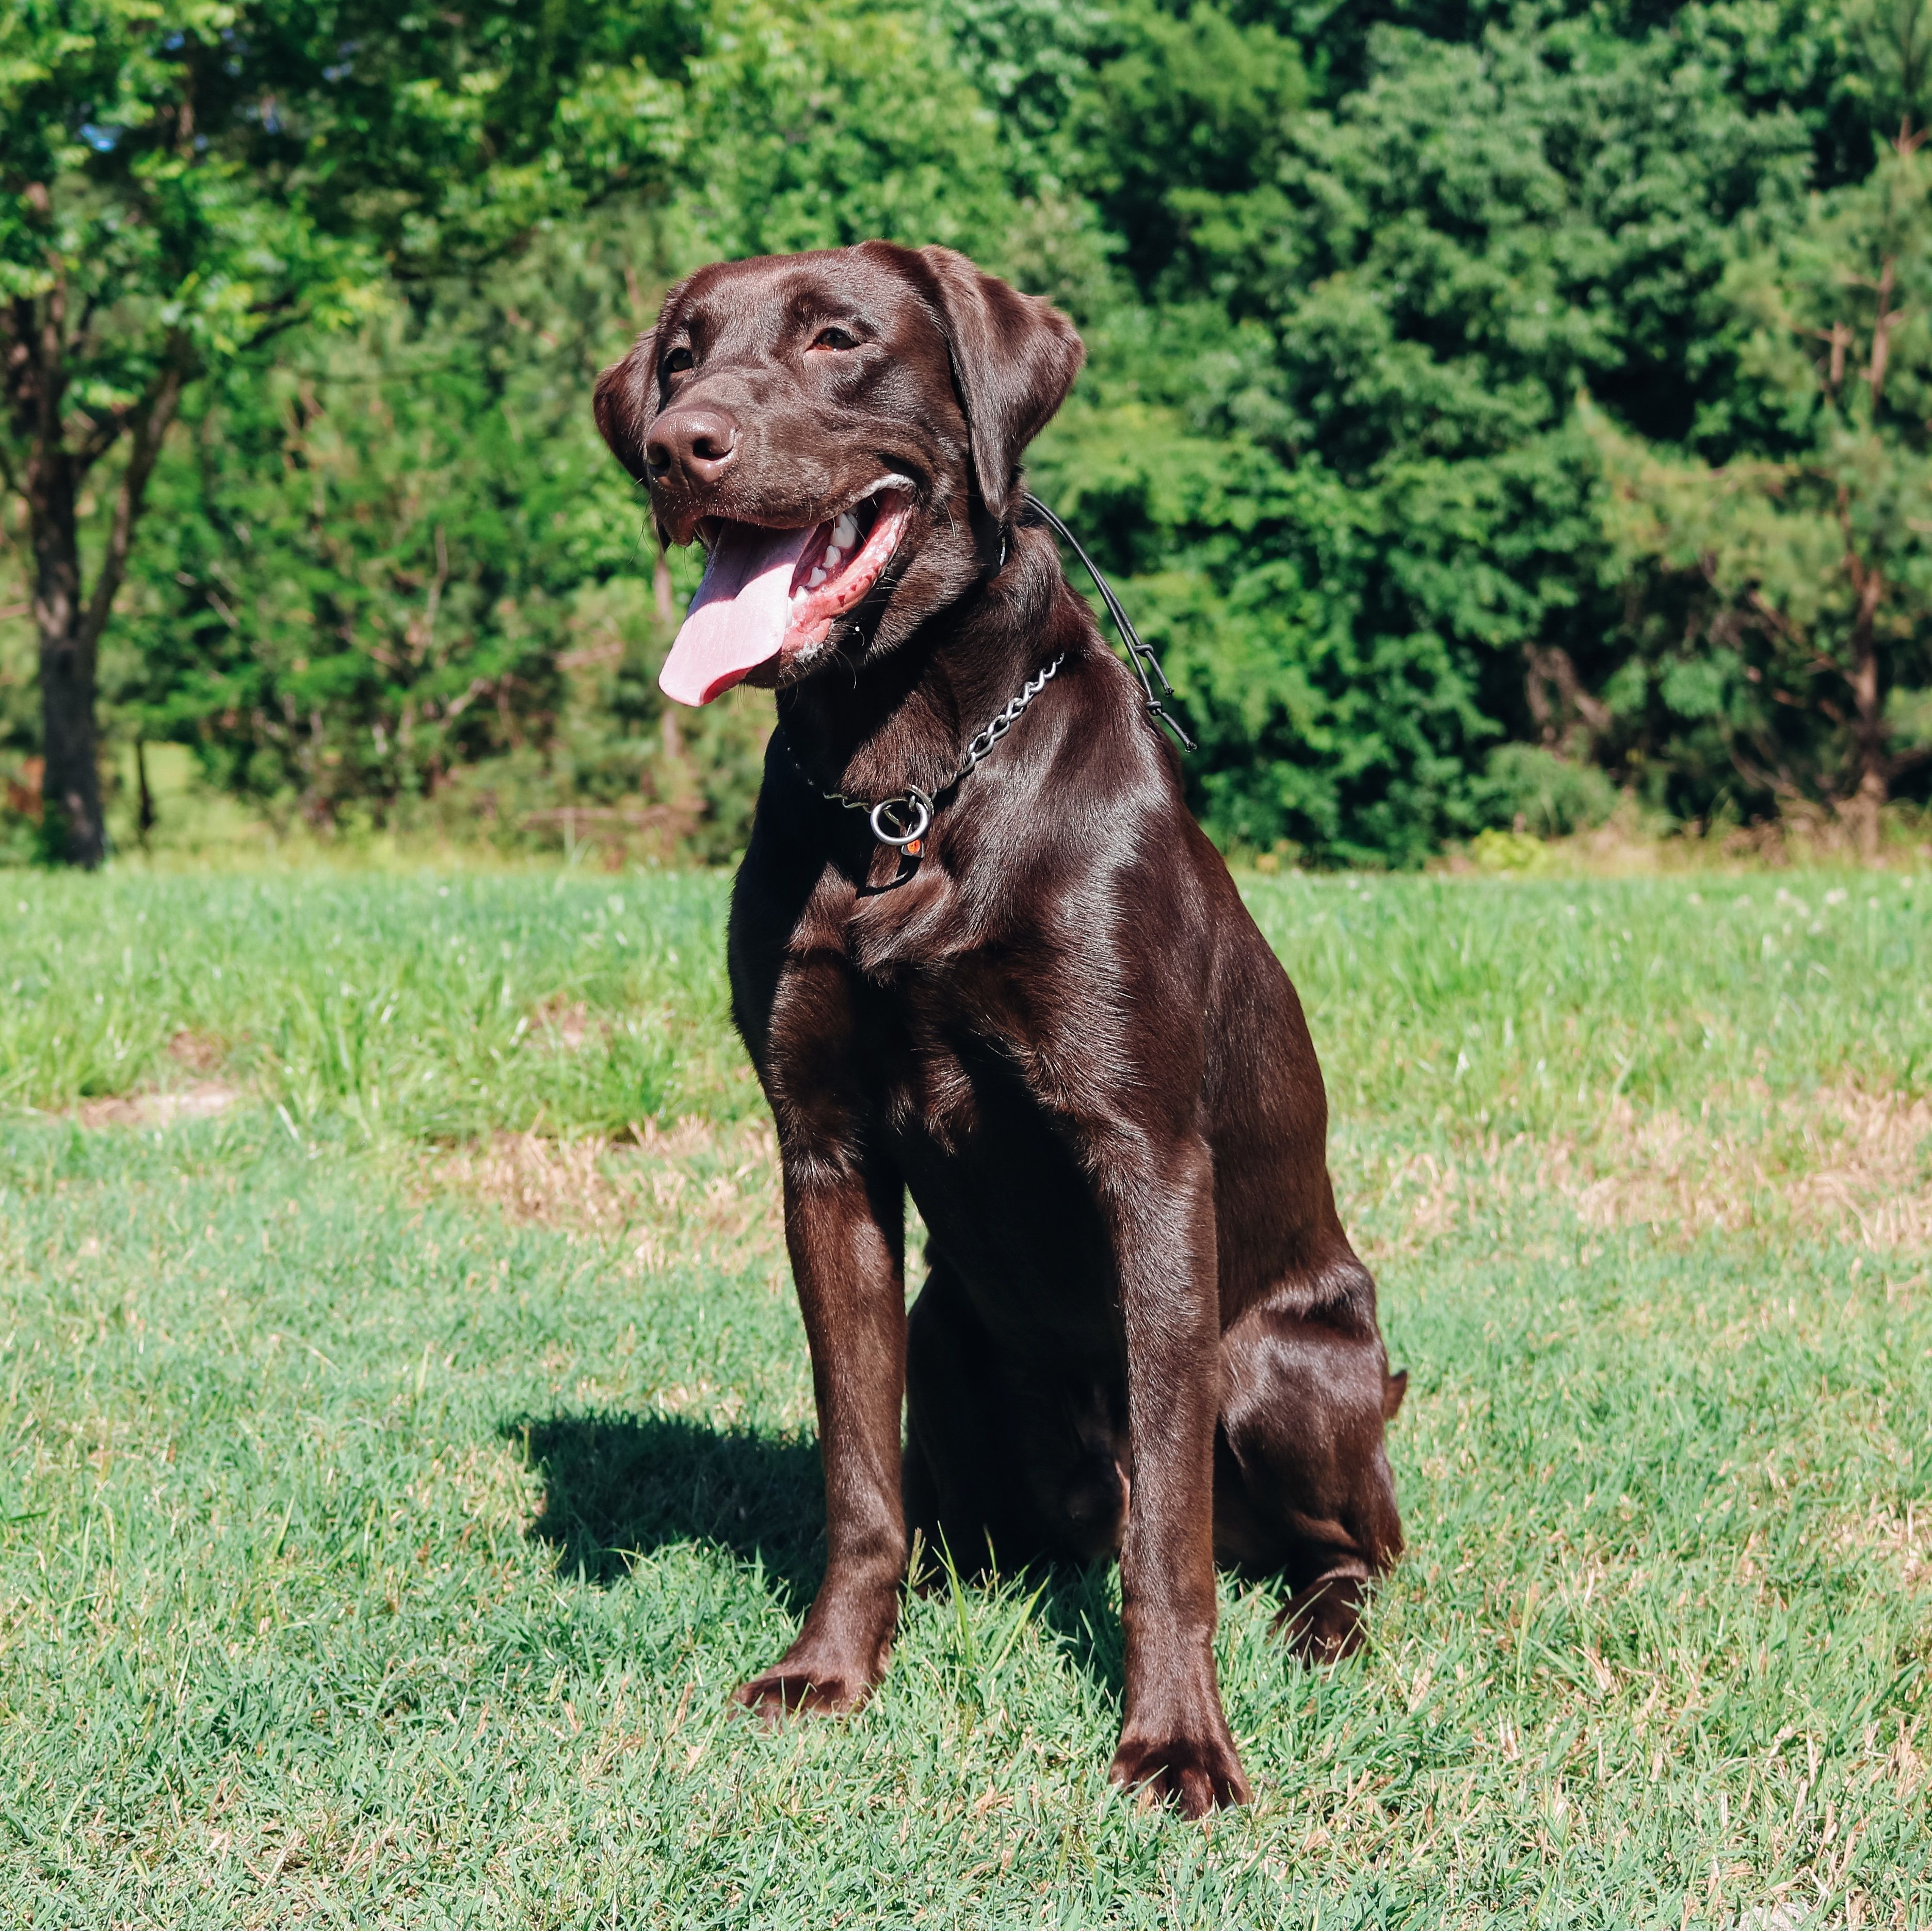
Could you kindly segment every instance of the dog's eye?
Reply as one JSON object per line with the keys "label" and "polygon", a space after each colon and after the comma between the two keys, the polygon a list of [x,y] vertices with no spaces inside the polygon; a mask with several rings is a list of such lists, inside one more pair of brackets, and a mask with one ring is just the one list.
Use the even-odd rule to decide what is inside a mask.
{"label": "dog's eye", "polygon": [[835,325],[821,330],[812,345],[814,348],[836,350],[850,350],[859,346],[855,338],[845,331]]}
{"label": "dog's eye", "polygon": [[694,358],[690,349],[686,346],[672,349],[664,358],[662,367],[662,373],[667,376],[687,370],[694,366]]}

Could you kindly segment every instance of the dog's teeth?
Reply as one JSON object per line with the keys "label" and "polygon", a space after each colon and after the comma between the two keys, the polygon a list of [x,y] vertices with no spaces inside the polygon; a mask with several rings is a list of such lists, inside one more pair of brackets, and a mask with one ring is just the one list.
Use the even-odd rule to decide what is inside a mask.
{"label": "dog's teeth", "polygon": [[824,553],[822,559],[823,565],[828,570],[837,569],[842,562],[843,552],[837,546],[829,546]]}
{"label": "dog's teeth", "polygon": [[842,550],[852,547],[857,536],[857,524],[850,511],[841,514],[836,524],[832,535],[833,544]]}
{"label": "dog's teeth", "polygon": [[808,579],[808,588],[818,588],[826,580],[828,573],[825,568],[815,566],[809,574]]}

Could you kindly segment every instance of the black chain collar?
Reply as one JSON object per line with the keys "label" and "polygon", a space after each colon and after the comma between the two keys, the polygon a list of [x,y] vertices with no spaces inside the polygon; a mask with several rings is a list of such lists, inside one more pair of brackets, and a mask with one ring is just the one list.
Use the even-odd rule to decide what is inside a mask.
{"label": "black chain collar", "polygon": [[[875,840],[916,858],[921,855],[923,840],[937,808],[936,800],[958,786],[990,752],[1043,690],[1066,660],[1064,652],[1034,676],[995,718],[970,741],[959,769],[931,793],[915,786],[876,802],[854,798],[838,790],[819,788],[819,795],[827,801],[866,814]],[[785,748],[795,769],[811,783],[786,736]]]}

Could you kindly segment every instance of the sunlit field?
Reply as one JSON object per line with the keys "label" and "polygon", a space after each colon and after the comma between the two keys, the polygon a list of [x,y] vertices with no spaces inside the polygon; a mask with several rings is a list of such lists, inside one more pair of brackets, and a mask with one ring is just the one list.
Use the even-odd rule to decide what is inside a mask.
{"label": "sunlit field", "polygon": [[728,881],[714,874],[354,876],[319,869],[198,877],[5,876],[0,900],[0,1918],[39,1926],[375,1925],[1916,1926],[1932,1919],[1932,876],[1851,871],[1624,880],[1277,877],[1246,888],[1305,1000],[1330,1087],[1335,1179],[1412,1389],[1390,1441],[1410,1544],[1354,1662],[1310,1673],[1273,1639],[1276,1591],[1225,1586],[1220,1666],[1256,1804],[1198,1828],[1120,1798],[1106,1783],[1121,1689],[1113,1578],[1060,1570],[910,1598],[891,1674],[862,1716],[760,1729],[728,1695],[796,1626],[824,1561],[810,1379],[781,1242],[770,1125],[730,1028],[720,954]]}

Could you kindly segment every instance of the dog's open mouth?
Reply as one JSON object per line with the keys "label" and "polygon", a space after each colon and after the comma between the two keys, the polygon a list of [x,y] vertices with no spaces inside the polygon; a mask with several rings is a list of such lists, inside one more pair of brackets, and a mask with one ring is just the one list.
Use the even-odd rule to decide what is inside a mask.
{"label": "dog's open mouth", "polygon": [[705,574],[660,676],[665,694],[687,705],[704,705],[766,664],[782,661],[824,640],[836,621],[862,601],[892,557],[910,513],[912,491],[894,477],[874,488],[835,517],[805,528],[776,529],[714,517],[700,526],[710,551]]}

